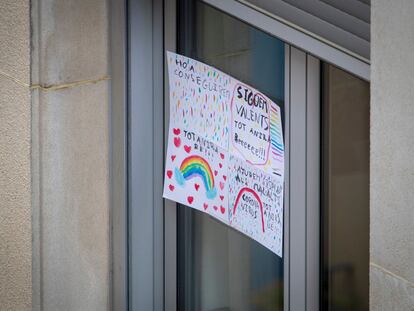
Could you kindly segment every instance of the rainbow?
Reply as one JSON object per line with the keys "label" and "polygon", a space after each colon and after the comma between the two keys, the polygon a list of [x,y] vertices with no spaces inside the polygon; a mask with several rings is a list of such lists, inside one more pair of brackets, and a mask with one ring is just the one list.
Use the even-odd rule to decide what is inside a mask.
{"label": "rainbow", "polygon": [[265,231],[264,217],[263,210],[263,205],[259,195],[252,189],[247,187],[243,187],[239,192],[236,198],[234,205],[233,215],[235,215],[237,207],[238,207],[239,200],[242,198],[243,193],[247,192],[253,195],[256,200],[258,201],[261,215],[262,228],[263,234]]}
{"label": "rainbow", "polygon": [[209,164],[202,156],[193,155],[184,159],[181,164],[180,167],[175,169],[175,176],[178,184],[183,185],[185,184],[185,181],[195,177],[200,177],[202,180],[206,190],[206,194],[207,198],[212,199],[215,197],[217,192],[215,186],[213,173]]}

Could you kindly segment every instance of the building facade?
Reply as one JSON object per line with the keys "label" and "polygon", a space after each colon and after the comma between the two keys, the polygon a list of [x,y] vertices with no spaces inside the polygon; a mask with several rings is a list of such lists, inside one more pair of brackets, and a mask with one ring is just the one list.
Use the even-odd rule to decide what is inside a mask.
{"label": "building facade", "polygon": [[[414,3],[407,0],[310,1],[160,0],[115,1],[7,0],[0,4],[0,310],[381,310],[414,310],[414,215],[412,186],[414,167],[410,155],[414,148],[413,138],[414,98],[411,81],[414,77],[414,62],[411,56]],[[162,198],[163,170],[169,114],[168,85],[165,56],[167,50],[198,59],[250,84],[281,104],[287,155],[284,227],[284,257],[280,258],[268,253],[253,242],[206,217]]]}

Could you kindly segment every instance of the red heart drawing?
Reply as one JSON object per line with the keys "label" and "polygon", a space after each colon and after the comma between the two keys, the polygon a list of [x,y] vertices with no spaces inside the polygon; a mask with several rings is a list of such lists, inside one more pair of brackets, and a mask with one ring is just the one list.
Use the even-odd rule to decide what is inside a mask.
{"label": "red heart drawing", "polygon": [[175,128],[174,127],[173,132],[175,135],[179,135],[180,133],[180,129],[179,128]]}
{"label": "red heart drawing", "polygon": [[224,155],[225,154],[221,153],[220,154],[221,159],[224,159]]}
{"label": "red heart drawing", "polygon": [[188,203],[191,204],[192,204],[193,200],[194,202],[194,197],[190,196],[188,196],[187,199]]}
{"label": "red heart drawing", "polygon": [[217,176],[218,173],[216,169],[214,172],[215,177],[216,176]]}
{"label": "red heart drawing", "polygon": [[167,170],[167,174],[168,178],[171,178],[173,173],[171,170]]}
{"label": "red heart drawing", "polygon": [[181,139],[179,137],[175,137],[174,140],[174,145],[177,147],[179,147],[181,143]]}
{"label": "red heart drawing", "polygon": [[222,163],[219,163],[219,167],[222,168]]}
{"label": "red heart drawing", "polygon": [[208,207],[208,204],[206,203],[203,204],[204,209],[205,211]]}
{"label": "red heart drawing", "polygon": [[200,186],[200,185],[196,183],[194,185],[197,192],[198,190]]}
{"label": "red heart drawing", "polygon": [[218,207],[217,206],[213,206],[214,210],[217,211]]}
{"label": "red heart drawing", "polygon": [[220,195],[220,198],[223,202],[224,196],[223,195]]}
{"label": "red heart drawing", "polygon": [[172,155],[171,158],[172,162],[175,160],[176,156],[177,155]]}
{"label": "red heart drawing", "polygon": [[169,187],[170,191],[173,191],[175,187],[173,187],[175,186],[170,184]]}
{"label": "red heart drawing", "polygon": [[188,154],[191,150],[191,146],[185,145],[184,146],[184,149]]}
{"label": "red heart drawing", "polygon": [[222,182],[220,182],[219,185],[221,190],[225,189],[224,188],[224,185],[226,185]]}
{"label": "red heart drawing", "polygon": [[224,214],[226,210],[225,207],[221,206],[220,205],[220,210],[222,214]]}
{"label": "red heart drawing", "polygon": [[227,176],[226,178],[226,175],[223,175],[223,179],[226,180]]}

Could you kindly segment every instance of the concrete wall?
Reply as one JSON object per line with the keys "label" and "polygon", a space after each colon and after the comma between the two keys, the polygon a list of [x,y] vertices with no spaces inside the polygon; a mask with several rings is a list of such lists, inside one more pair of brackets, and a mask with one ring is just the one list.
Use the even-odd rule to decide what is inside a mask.
{"label": "concrete wall", "polygon": [[414,310],[414,151],[414,20],[412,16],[414,9],[414,2],[410,0],[373,0],[372,4],[371,91],[371,195],[370,211],[371,215],[370,234],[370,296],[371,310]]}
{"label": "concrete wall", "polygon": [[0,2],[0,310],[31,310],[32,290],[31,264],[32,260],[31,225],[30,138],[31,113],[29,84],[30,80],[30,9],[28,0],[5,0]]}
{"label": "concrete wall", "polygon": [[33,211],[34,243],[33,302],[35,310],[109,310],[109,149],[109,134],[108,25],[107,3],[103,0],[32,0],[33,45],[32,56],[33,112]]}

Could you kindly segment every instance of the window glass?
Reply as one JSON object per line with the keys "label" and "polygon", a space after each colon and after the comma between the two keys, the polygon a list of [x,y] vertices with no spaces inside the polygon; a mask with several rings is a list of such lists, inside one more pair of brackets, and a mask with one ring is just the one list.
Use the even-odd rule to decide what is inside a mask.
{"label": "window glass", "polygon": [[324,310],[332,310],[336,311],[347,310],[368,310],[369,258],[369,84],[331,65],[325,64],[323,70],[324,87],[323,116],[323,174],[322,237],[322,295]]}
{"label": "window glass", "polygon": [[[211,218],[207,215],[180,205],[178,220],[179,233],[178,246],[179,250],[178,283],[178,296],[179,310],[283,310],[283,260],[253,240]],[[187,41],[180,44],[182,53],[211,65],[256,88],[280,105],[283,117],[284,99],[284,43],[265,33],[200,2],[196,2],[192,15],[186,19],[194,22],[192,26],[186,25],[180,29],[180,40]]]}

